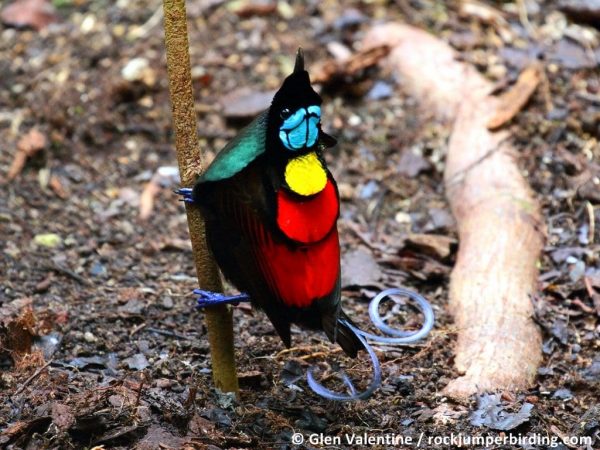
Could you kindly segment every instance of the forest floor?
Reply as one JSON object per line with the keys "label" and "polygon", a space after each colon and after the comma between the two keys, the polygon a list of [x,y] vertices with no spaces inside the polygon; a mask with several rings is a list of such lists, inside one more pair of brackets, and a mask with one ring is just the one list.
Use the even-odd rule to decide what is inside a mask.
{"label": "forest floor", "polygon": [[[346,442],[346,434],[422,438],[421,448],[453,448],[428,440],[448,436],[523,436],[559,440],[555,448],[587,448],[562,439],[588,435],[600,447],[600,82],[598,71],[600,33],[592,27],[571,20],[550,1],[468,3],[435,1],[324,0],[299,2],[188,0],[192,64],[201,147],[211,157],[258,111],[292,68],[296,47],[303,46],[309,72],[332,57],[358,50],[366,30],[390,19],[422,27],[449,43],[504,91],[526,66],[537,59],[544,64],[545,81],[510,126],[519,153],[515,156],[541,202],[547,227],[547,241],[540,267],[539,292],[534,297],[536,320],[544,334],[544,361],[530,390],[457,403],[440,392],[458,374],[452,364],[456,329],[447,310],[448,280],[457,248],[456,227],[444,196],[443,169],[449,128],[433,121],[386,71],[372,67],[357,77],[343,77],[323,87],[323,128],[340,142],[325,157],[340,187],[344,310],[359,324],[367,324],[367,302],[381,289],[401,285],[420,292],[432,302],[437,316],[435,328],[423,343],[404,347],[377,347],[383,370],[383,385],[368,401],[334,404],[310,392],[303,375],[309,365],[326,360],[341,367],[363,387],[371,380],[367,359],[349,360],[321,334],[293,329],[293,348],[287,351],[264,315],[242,306],[235,308],[236,352],[242,389],[238,401],[213,390],[204,315],[194,307],[195,274],[183,206],[173,193],[175,162],[159,0],[54,1],[57,15],[37,29],[16,29],[0,24],[0,341],[0,447],[12,448],[290,448],[294,431],[304,434],[307,448],[323,446],[309,441],[309,436],[340,437],[334,448],[367,448]],[[507,424],[476,420],[486,412],[506,414]],[[413,443],[372,445],[372,448],[414,448]],[[550,448],[536,445],[487,445],[491,448]],[[8,170],[18,156],[29,155],[24,167]],[[401,313],[405,325],[414,326],[419,318]],[[586,14],[583,18],[600,24],[599,15]],[[421,234],[428,234],[433,245],[424,245]]]}

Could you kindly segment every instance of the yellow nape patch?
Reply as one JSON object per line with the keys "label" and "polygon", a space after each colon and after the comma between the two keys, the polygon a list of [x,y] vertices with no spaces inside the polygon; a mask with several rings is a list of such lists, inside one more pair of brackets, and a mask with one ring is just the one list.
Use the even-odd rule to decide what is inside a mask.
{"label": "yellow nape patch", "polygon": [[315,194],[321,191],[325,188],[327,181],[327,174],[322,164],[314,151],[305,155],[292,159],[287,163],[285,171],[285,180],[290,189],[294,192],[300,195],[307,196]]}

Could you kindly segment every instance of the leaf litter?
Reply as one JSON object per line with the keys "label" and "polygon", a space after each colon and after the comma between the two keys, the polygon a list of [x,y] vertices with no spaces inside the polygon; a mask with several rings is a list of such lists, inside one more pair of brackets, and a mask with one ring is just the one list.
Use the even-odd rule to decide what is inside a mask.
{"label": "leaf litter", "polygon": [[[218,2],[188,2],[200,144],[213,156],[239,129],[239,124],[224,119],[220,105],[227,94],[244,87],[259,93],[276,89],[286,71],[285,63],[301,41],[313,76],[318,80],[318,65],[323,69],[323,127],[340,142],[325,155],[333,174],[344,190],[340,221],[345,280],[345,308],[355,321],[364,324],[366,301],[381,288],[401,285],[420,291],[433,302],[438,319],[434,333],[421,347],[380,350],[385,388],[363,404],[327,405],[309,393],[302,372],[321,353],[360,382],[371,377],[363,361],[348,361],[313,333],[293,329],[294,348],[278,358],[282,345],[261,313],[234,313],[239,370],[244,382],[239,402],[224,406],[210,379],[209,351],[202,314],[194,310],[194,271],[182,206],[168,188],[156,189],[145,221],[139,219],[141,193],[160,167],[175,166],[160,26],[148,27],[142,40],[133,33],[155,15],[158,6],[152,2],[112,3],[103,9],[80,2],[54,2],[61,22],[40,31],[3,28],[0,88],[2,115],[0,138],[8,150],[0,154],[3,180],[17,154],[25,157],[17,177],[0,187],[0,233],[5,244],[0,253],[0,309],[2,316],[0,367],[0,442],[13,448],[104,446],[112,448],[232,448],[289,444],[292,429],[336,435],[385,428],[408,435],[487,434],[500,427],[529,434],[571,433],[597,437],[600,367],[597,354],[599,307],[597,278],[600,235],[598,197],[598,124],[600,85],[593,71],[597,34],[590,26],[580,30],[545,2],[529,2],[528,22],[537,33],[527,34],[514,2],[488,2],[486,11],[435,1],[426,7],[413,2],[276,2],[278,11],[241,17]],[[381,16],[430,29],[459,44],[462,57],[505,88],[540,55],[546,58],[547,87],[542,83],[511,118],[520,166],[543,202],[549,238],[541,266],[540,291],[532,297],[547,343],[543,366],[531,389],[517,395],[459,405],[436,395],[458,372],[452,367],[453,325],[447,310],[445,291],[455,249],[456,227],[443,195],[443,171],[446,129],[429,118],[380,65],[389,49],[367,56],[355,46]],[[30,157],[17,145],[33,128],[44,134],[47,143]],[[62,237],[56,247],[33,245],[34,236],[48,233]],[[148,63],[129,81],[121,71],[142,56]],[[40,168],[57,177],[64,190],[48,181],[48,192],[39,185]],[[570,255],[585,264],[584,275],[573,277]],[[391,88],[375,95],[368,95],[383,80]]]}

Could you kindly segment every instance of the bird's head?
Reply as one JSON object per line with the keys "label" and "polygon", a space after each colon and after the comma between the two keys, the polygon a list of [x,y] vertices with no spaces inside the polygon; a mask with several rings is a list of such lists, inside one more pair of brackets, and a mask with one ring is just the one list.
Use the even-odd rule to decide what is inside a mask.
{"label": "bird's head", "polygon": [[277,152],[284,152],[280,155],[288,158],[295,157],[316,149],[321,131],[321,107],[322,99],[312,88],[308,72],[304,68],[304,61],[302,49],[298,49],[294,70],[284,81],[281,87],[274,97],[269,111],[268,126],[271,139]]}

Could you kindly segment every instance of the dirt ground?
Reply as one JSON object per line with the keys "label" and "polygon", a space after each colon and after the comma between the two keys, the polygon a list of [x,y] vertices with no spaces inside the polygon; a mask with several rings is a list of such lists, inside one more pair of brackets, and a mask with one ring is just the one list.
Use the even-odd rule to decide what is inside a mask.
{"label": "dirt ground", "polygon": [[[470,437],[526,436],[558,439],[555,448],[600,448],[600,72],[600,15],[559,12],[557,1],[488,2],[483,4],[426,0],[188,1],[192,63],[201,147],[211,158],[265,102],[259,96],[248,99],[243,89],[268,95],[292,69],[295,49],[303,46],[309,71],[329,58],[357,50],[365,31],[383,21],[395,20],[422,27],[448,42],[502,90],[513,82],[523,68],[536,59],[543,61],[546,79],[510,126],[514,134],[519,163],[541,202],[548,229],[535,304],[536,319],[544,334],[544,361],[531,390],[457,403],[439,393],[457,373],[453,366],[454,327],[446,307],[448,279],[456,252],[456,227],[445,200],[442,177],[448,128],[435,122],[402,92],[402,83],[377,67],[323,86],[323,127],[340,141],[326,156],[343,198],[340,223],[343,257],[345,310],[361,325],[367,324],[366,302],[382,288],[402,285],[421,292],[433,303],[438,322],[427,340],[410,347],[377,347],[383,370],[383,385],[368,401],[333,403],[312,394],[303,376],[307,367],[320,361],[343,367],[363,387],[371,377],[368,360],[348,360],[320,334],[294,329],[292,350],[286,350],[264,315],[242,306],[235,309],[236,351],[242,391],[238,402],[212,389],[206,327],[191,292],[196,284],[184,209],[172,191],[177,186],[168,168],[175,164],[159,0],[54,0],[53,23],[32,29],[0,25],[0,342],[0,445],[10,449],[127,448],[320,448],[329,444],[309,437],[341,438],[327,448],[368,448],[346,440],[349,434],[414,438],[414,442],[376,443],[369,448],[413,448],[421,437],[421,448],[456,448],[452,443],[434,441],[452,433]],[[447,246],[449,255],[410,242],[412,234],[432,234]],[[550,445],[533,444],[469,445],[465,448],[546,449]],[[24,167],[8,179],[14,158],[31,151]],[[504,413],[505,424],[480,420],[486,413]],[[419,317],[401,313],[405,325],[414,326]],[[292,445],[294,431],[306,437],[303,446]],[[588,446],[565,440],[570,437],[589,437]]]}

